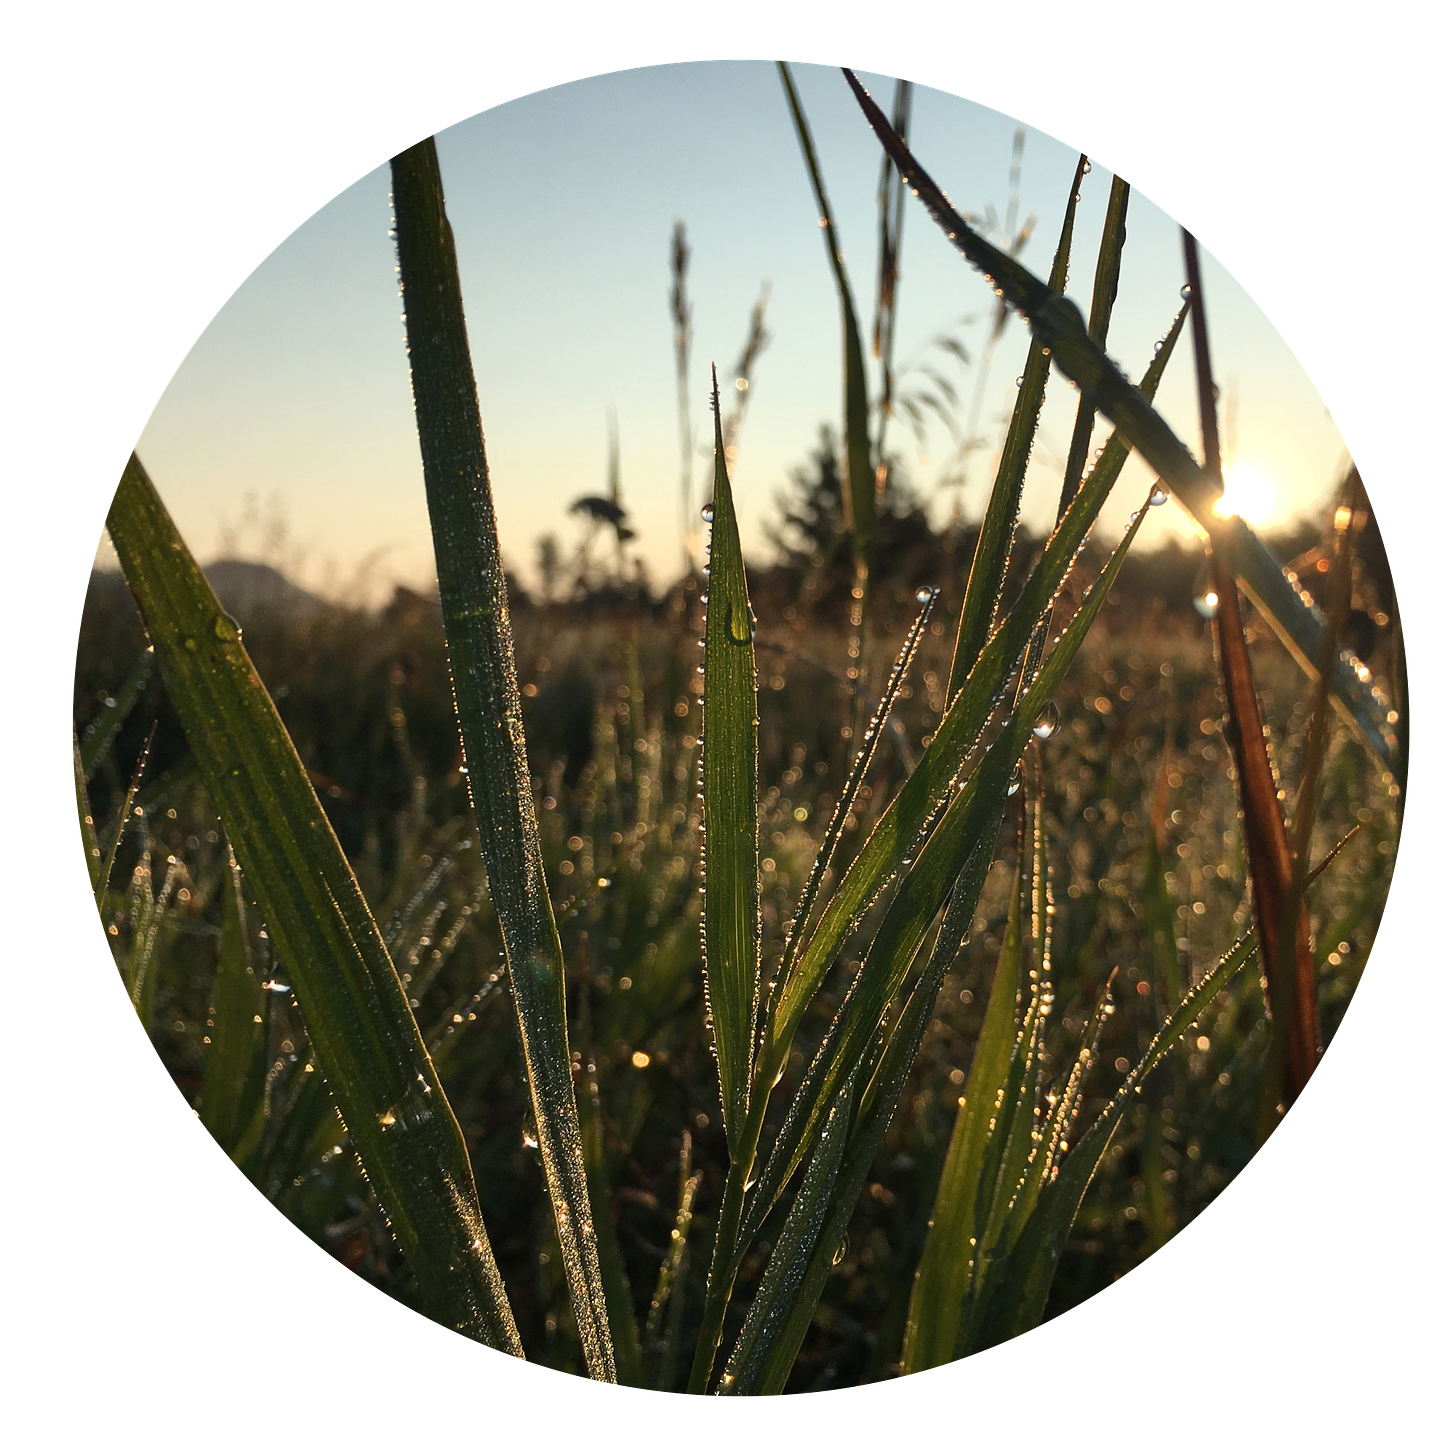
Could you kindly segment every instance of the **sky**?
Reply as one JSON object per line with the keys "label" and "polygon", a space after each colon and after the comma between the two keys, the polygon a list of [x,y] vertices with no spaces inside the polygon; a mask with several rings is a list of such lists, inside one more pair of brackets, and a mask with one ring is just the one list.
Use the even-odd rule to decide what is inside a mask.
{"label": "sky", "polygon": [[[774,66],[719,61],[619,72],[539,93],[477,115],[438,136],[446,200],[455,238],[505,561],[534,588],[536,540],[551,531],[569,553],[583,531],[570,503],[605,490],[609,416],[618,422],[623,502],[639,535],[631,549],[659,585],[682,568],[677,399],[669,309],[669,240],[675,219],[687,224],[693,316],[692,401],[699,447],[710,441],[709,363],[729,374],[765,282],[771,343],[759,362],[734,471],[735,495],[749,557],[768,552],[764,529],[793,470],[807,460],[822,424],[842,420],[839,308],[814,199]],[[273,556],[305,586],[376,601],[396,583],[428,587],[434,571],[397,291],[387,162],[322,207],[244,281],[185,358],[146,426],[137,450],[196,555]],[[1345,455],[1342,440],[1312,385],[1263,314],[1211,256],[1204,263],[1214,367],[1221,384],[1228,470],[1256,527],[1316,509],[1327,500]],[[876,272],[879,147],[837,70],[795,67],[868,345]],[[975,359],[985,345],[992,293],[912,199],[907,204],[895,362],[903,380],[934,337],[956,329]],[[1015,120],[962,99],[917,86],[909,122],[911,148],[960,208],[1005,220]],[[1136,379],[1177,311],[1184,277],[1177,224],[1134,190],[1108,352]],[[1038,218],[1021,260],[1045,278],[1077,158],[1075,147],[1030,130],[1020,176],[1020,215]],[[1024,502],[1029,525],[1045,528],[1055,503],[1077,394],[1054,372]],[[906,425],[892,425],[889,443],[938,524],[956,505],[956,491],[933,488],[948,459],[950,432],[932,422],[922,447]],[[1068,292],[1086,311],[1110,179],[1095,157],[1083,183]],[[998,445],[1029,341],[1014,318],[997,348],[985,390],[980,429]],[[1196,454],[1197,434],[1191,347],[1182,341],[1157,403]],[[1151,476],[1134,459],[1103,518],[1121,524],[1147,490]],[[974,518],[988,494],[995,448],[976,456],[958,504]],[[1139,545],[1197,533],[1174,502],[1150,515]],[[942,355],[964,417],[973,374]],[[893,83],[863,78],[888,111]]]}

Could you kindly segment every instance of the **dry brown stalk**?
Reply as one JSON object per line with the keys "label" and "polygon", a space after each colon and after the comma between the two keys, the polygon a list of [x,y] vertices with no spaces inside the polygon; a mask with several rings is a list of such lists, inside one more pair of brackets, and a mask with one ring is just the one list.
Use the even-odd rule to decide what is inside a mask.
{"label": "dry brown stalk", "polygon": [[[1319,1025],[1307,910],[1301,900],[1295,918],[1292,953],[1285,963],[1280,958],[1281,929],[1294,882],[1294,865],[1257,696],[1234,576],[1214,542],[1210,566],[1217,595],[1216,636],[1220,676],[1228,713],[1227,738],[1236,770],[1257,935],[1266,978],[1274,1036],[1268,1055],[1283,1063],[1283,1105],[1286,1110],[1308,1081],[1319,1058]],[[1222,488],[1222,475],[1216,403],[1196,240],[1185,231],[1183,235],[1189,287],[1206,472]],[[1293,964],[1288,985],[1280,982],[1281,965]]]}

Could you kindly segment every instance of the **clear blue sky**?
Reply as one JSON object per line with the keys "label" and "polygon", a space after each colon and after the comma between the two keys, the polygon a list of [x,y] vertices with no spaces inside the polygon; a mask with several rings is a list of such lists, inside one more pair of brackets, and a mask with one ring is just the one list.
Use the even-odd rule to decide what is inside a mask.
{"label": "clear blue sky", "polygon": [[[492,478],[507,561],[534,585],[534,540],[551,530],[570,548],[580,530],[568,504],[604,487],[608,410],[619,418],[624,501],[640,534],[634,547],[659,582],[679,566],[678,432],[668,289],[668,244],[674,218],[688,225],[698,439],[708,439],[708,363],[731,370],[762,282],[771,282],[770,345],[761,361],[734,478],[749,552],[764,550],[761,525],[789,471],[807,456],[822,421],[839,427],[839,310],[810,189],[774,67],[763,63],[709,63],[617,73],[538,94],[481,114],[438,137],[462,277]],[[304,582],[337,590],[368,561],[367,594],[432,578],[432,560],[394,270],[386,164],[324,206],[245,281],[183,362],[146,428],[138,449],[184,534],[203,561],[218,554],[249,499],[285,519]],[[1206,264],[1215,368],[1236,409],[1237,458],[1272,483],[1276,514],[1306,511],[1328,496],[1344,447],[1312,385],[1260,311],[1211,258]],[[875,197],[880,151],[837,70],[801,66],[794,71],[816,141],[867,339],[876,270]],[[941,92],[915,89],[910,136],[917,154],[962,209],[1005,211],[1014,120]],[[1177,308],[1183,276],[1176,224],[1135,193],[1108,351],[1136,378]],[[907,212],[897,353],[904,367],[920,343],[968,314],[977,318],[964,337],[979,352],[991,293],[911,199]],[[1023,260],[1045,277],[1076,157],[1075,147],[1031,131],[1025,143],[1021,207],[1040,218]],[[1086,307],[1109,180],[1097,160],[1084,184],[1069,292]],[[1026,352],[1025,328],[1014,320],[998,348],[981,425],[997,438]],[[1181,348],[1158,401],[1187,441],[1195,443],[1191,351]],[[909,429],[892,430],[891,443],[928,497],[950,441],[945,429],[932,426],[928,458],[920,461]],[[1060,469],[1043,453],[1029,475],[1027,517],[1045,525],[1060,485]],[[1070,431],[1076,395],[1054,374],[1044,418],[1045,438],[1059,451]],[[1147,473],[1130,465],[1106,519],[1121,522],[1147,487]],[[1151,516],[1144,541],[1193,529],[1175,504]],[[992,459],[981,455],[963,504],[979,515]],[[929,499],[935,520],[950,511],[949,491]],[[865,78],[888,109],[891,82]],[[256,555],[261,539],[245,532],[237,544]]]}

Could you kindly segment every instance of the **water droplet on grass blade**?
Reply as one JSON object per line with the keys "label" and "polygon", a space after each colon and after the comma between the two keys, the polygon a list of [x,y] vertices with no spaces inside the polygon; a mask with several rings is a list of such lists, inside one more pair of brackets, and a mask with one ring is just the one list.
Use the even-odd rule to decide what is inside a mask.
{"label": "water droplet on grass blade", "polygon": [[928,604],[933,599],[936,594],[936,588],[928,585],[923,585],[915,592],[916,601],[922,605]]}
{"label": "water droplet on grass blade", "polygon": [[1151,507],[1158,507],[1164,505],[1168,501],[1169,497],[1168,493],[1159,486],[1155,486],[1149,495],[1148,502]]}
{"label": "water droplet on grass blade", "polygon": [[1033,725],[1033,735],[1044,742],[1059,730],[1061,722],[1060,710],[1053,700],[1047,703]]}
{"label": "water droplet on grass blade", "polygon": [[710,503],[704,505],[701,509],[700,515],[704,522],[711,523],[714,519],[714,506]]}

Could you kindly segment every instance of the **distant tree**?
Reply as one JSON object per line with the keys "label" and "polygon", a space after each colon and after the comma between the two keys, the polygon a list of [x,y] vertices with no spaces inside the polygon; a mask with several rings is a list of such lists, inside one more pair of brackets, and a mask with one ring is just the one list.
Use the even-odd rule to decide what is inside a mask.
{"label": "distant tree", "polygon": [[[796,583],[812,589],[817,600],[834,603],[847,597],[854,577],[853,541],[845,529],[840,449],[835,432],[825,424],[807,462],[790,472],[788,489],[775,495],[777,517],[766,525],[765,533],[775,552],[773,576],[781,578],[783,586]],[[879,504],[875,533],[876,553],[873,581],[882,586],[902,586],[911,578],[932,580],[942,561],[941,536],[931,528],[925,509],[903,480],[898,461],[892,457],[887,462],[885,485]]]}

